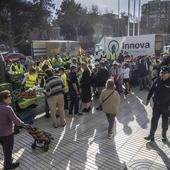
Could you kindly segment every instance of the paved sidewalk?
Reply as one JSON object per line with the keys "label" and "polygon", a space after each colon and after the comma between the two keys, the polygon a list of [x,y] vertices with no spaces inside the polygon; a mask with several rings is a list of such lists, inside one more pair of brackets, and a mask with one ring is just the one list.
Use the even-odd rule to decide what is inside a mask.
{"label": "paved sidewalk", "polygon": [[[148,135],[150,127],[150,119],[152,114],[152,110],[151,106],[145,107],[141,101],[146,98],[147,92],[140,92],[137,90],[133,90],[136,92],[131,95],[128,95],[126,99],[122,96],[122,102],[120,112],[117,117],[116,124],[115,137],[111,140],[107,139],[107,123],[105,115],[101,112],[93,110],[92,113],[86,114],[79,118],[67,118],[67,126],[64,128],[52,129],[50,119],[41,118],[35,121],[34,126],[38,127],[52,133],[55,139],[51,144],[49,151],[45,153],[40,149],[32,150],[31,145],[33,141],[32,137],[24,130],[19,134],[15,136],[15,146],[13,152],[14,160],[19,160],[21,165],[17,170],[91,170],[121,170],[125,169],[132,170],[165,170],[170,169],[170,142],[163,144],[161,140],[161,120],[156,136],[156,143],[147,143],[143,138]],[[2,149],[0,145],[0,169],[2,169],[3,160]],[[168,132],[169,142],[170,140],[170,132]]]}

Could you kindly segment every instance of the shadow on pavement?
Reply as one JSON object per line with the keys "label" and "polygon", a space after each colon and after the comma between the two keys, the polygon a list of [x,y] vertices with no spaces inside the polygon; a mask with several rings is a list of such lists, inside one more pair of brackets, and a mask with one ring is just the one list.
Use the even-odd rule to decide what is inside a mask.
{"label": "shadow on pavement", "polygon": [[120,108],[120,112],[117,116],[118,121],[122,124],[123,124],[123,131],[128,135],[132,134],[132,129],[129,124],[135,120],[136,118],[136,121],[141,128],[146,129],[147,129],[147,124],[148,126],[149,121],[148,117],[147,112],[143,104],[143,102],[144,94],[143,96],[139,96],[136,92],[129,95],[124,98],[122,96],[122,100]]}
{"label": "shadow on pavement", "polygon": [[[164,163],[168,170],[170,169],[170,159],[162,149],[158,146],[156,142],[150,142],[146,143],[146,148],[155,150],[155,152],[156,150],[158,154]],[[169,143],[168,141],[167,143]]]}

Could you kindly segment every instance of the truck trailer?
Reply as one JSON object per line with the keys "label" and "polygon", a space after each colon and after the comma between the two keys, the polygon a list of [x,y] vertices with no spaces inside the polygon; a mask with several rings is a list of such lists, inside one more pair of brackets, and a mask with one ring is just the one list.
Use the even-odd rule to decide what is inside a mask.
{"label": "truck trailer", "polygon": [[97,56],[100,56],[104,50],[105,54],[106,52],[108,59],[109,57],[111,52],[115,52],[117,57],[121,51],[126,52],[130,55],[133,55],[134,57],[138,56],[149,55],[160,55],[161,52],[163,52],[163,47],[165,44],[165,35],[161,34],[160,35],[154,34],[150,34],[148,35],[133,36],[119,37],[103,37],[99,43],[95,45],[95,52],[97,52]]}
{"label": "truck trailer", "polygon": [[45,41],[47,40],[36,40],[32,41],[32,54],[33,58],[46,57],[50,56],[54,56],[58,54],[67,55],[69,52],[69,55],[73,56],[78,55],[80,46],[80,43],[77,41],[65,41],[51,40]]}

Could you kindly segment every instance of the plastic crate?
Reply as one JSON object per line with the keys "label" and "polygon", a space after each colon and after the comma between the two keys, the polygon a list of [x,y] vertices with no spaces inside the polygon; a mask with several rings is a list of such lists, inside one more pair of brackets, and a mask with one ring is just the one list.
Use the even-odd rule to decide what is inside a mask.
{"label": "plastic crate", "polygon": [[0,91],[9,90],[11,93],[12,91],[12,84],[10,83],[2,83],[4,84],[0,84]]}

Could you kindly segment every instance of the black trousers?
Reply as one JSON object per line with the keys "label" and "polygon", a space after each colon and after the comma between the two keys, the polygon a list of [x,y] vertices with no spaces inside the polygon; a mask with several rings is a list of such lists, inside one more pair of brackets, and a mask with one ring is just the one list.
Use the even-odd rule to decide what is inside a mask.
{"label": "black trousers", "polygon": [[154,137],[158,124],[159,119],[162,114],[162,137],[166,137],[166,133],[168,129],[168,113],[169,115],[168,107],[160,106],[158,106],[154,105],[153,110],[153,114],[151,122],[151,126],[150,133],[151,137]]}
{"label": "black trousers", "polygon": [[47,95],[45,95],[45,112],[47,116],[50,116],[49,111],[49,106],[47,100]]}
{"label": "black trousers", "polygon": [[12,133],[11,135],[7,136],[0,137],[0,144],[2,145],[4,156],[4,169],[10,169],[12,164],[12,152],[14,144],[14,136]]}
{"label": "black trousers", "polygon": [[64,96],[64,108],[67,109],[68,109],[68,93],[65,93]]}
{"label": "black trousers", "polygon": [[78,114],[79,110],[79,100],[78,96],[70,94],[70,103],[69,110],[69,114],[72,114],[73,112],[73,107],[74,109],[74,113],[75,115]]}

